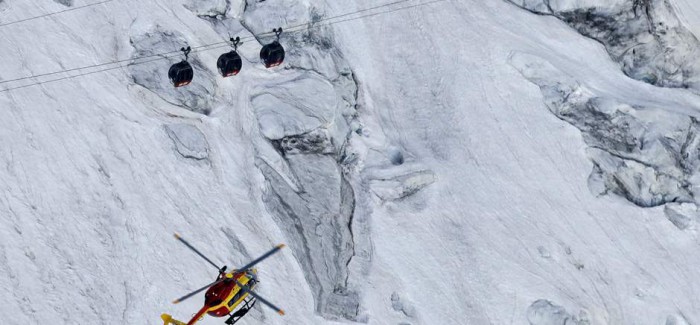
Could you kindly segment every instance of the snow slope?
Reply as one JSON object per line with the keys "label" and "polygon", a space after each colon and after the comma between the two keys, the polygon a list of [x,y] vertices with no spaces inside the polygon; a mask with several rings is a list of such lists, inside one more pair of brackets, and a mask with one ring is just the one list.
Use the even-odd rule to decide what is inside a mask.
{"label": "snow slope", "polygon": [[[283,241],[291,248],[260,264],[261,293],[288,311],[283,318],[260,306],[250,313],[244,324],[312,324],[357,322],[375,324],[688,324],[700,322],[698,270],[694,169],[673,170],[677,161],[665,158],[661,139],[683,139],[700,106],[697,96],[688,89],[659,87],[627,77],[603,46],[554,17],[534,14],[507,1],[447,0],[396,11],[422,2],[410,0],[365,13],[386,13],[283,36],[291,55],[282,67],[267,71],[258,63],[257,50],[272,37],[253,39],[251,35],[375,6],[377,1],[325,2],[280,0],[254,1],[118,1],[2,28],[2,80],[179,49],[185,42],[193,47],[223,41],[229,34],[251,37],[241,47],[245,68],[236,78],[219,79],[213,62],[227,47],[192,54],[197,79],[186,89],[172,90],[164,74],[177,58],[1,93],[0,163],[0,239],[0,310],[8,324],[156,324],[162,311],[184,318],[198,308],[200,297],[173,307],[169,301],[210,281],[216,272],[171,238],[176,230],[217,262],[238,265]],[[0,22],[65,9],[61,3],[0,2]],[[697,35],[699,5],[691,1],[671,0],[683,25]],[[649,146],[622,152],[609,146],[612,130],[625,130],[620,137],[642,137]],[[630,198],[670,197],[682,192],[682,200],[665,199],[645,209]],[[602,2],[559,1],[561,8]],[[655,173],[670,174],[677,181],[662,182]],[[613,117],[625,113],[627,130]],[[631,181],[613,186],[605,179],[626,179]],[[220,324],[219,320],[205,319],[202,324]]]}

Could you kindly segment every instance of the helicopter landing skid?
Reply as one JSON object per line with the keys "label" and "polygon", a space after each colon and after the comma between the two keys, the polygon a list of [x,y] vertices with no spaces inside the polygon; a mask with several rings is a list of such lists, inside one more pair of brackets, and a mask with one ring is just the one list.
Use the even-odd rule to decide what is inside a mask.
{"label": "helicopter landing skid", "polygon": [[242,307],[231,315],[231,317],[226,320],[224,324],[232,325],[236,323],[237,322],[252,309],[255,304],[257,299],[253,297],[249,297],[244,300]]}

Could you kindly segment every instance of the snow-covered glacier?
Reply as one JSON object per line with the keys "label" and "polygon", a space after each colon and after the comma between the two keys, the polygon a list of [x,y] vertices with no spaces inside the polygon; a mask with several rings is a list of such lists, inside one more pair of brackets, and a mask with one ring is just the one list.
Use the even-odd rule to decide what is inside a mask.
{"label": "snow-covered glacier", "polygon": [[[287,311],[283,317],[259,304],[241,322],[245,324],[692,324],[700,322],[698,237],[700,169],[700,3],[688,0],[450,0],[350,1],[258,0],[40,1],[0,0],[0,33],[4,43],[0,73],[0,309],[6,324],[158,324],[163,311],[185,319],[201,307],[200,295],[175,306],[169,301],[212,281],[217,271],[171,237],[176,231],[218,263],[237,267],[282,242],[290,247],[260,264],[258,292]],[[216,68],[217,56],[230,50],[226,40],[240,35],[243,70],[237,76],[221,79]],[[258,58],[261,46],[274,40],[271,29],[284,27],[280,40],[288,53],[283,65],[266,70]],[[192,84],[174,89],[167,78],[168,67],[184,58],[177,50],[191,45],[189,60],[196,72]],[[201,324],[222,324],[223,319],[205,318]]]}

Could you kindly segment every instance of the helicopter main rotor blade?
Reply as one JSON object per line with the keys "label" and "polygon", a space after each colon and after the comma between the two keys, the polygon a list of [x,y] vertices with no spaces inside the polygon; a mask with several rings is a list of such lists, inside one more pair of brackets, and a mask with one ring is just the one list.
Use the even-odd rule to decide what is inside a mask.
{"label": "helicopter main rotor blade", "polygon": [[269,257],[277,252],[285,246],[284,244],[279,244],[269,251],[246,265],[236,270],[246,271],[244,270],[246,270],[251,268],[263,260]]}
{"label": "helicopter main rotor blade", "polygon": [[185,245],[197,254],[219,270],[222,270],[222,268],[218,266],[208,258],[200,252],[185,240],[178,234],[176,232],[174,235],[176,239],[183,243]]}
{"label": "helicopter main rotor blade", "polygon": [[177,304],[197,294],[206,289],[223,281],[228,278],[223,278],[209,284],[190,293],[180,298],[173,301],[173,304]]}
{"label": "helicopter main rotor blade", "polygon": [[242,284],[237,280],[236,279],[236,284],[243,290],[257,299],[261,301],[261,302],[277,312],[277,313],[281,315],[285,315],[285,312],[281,309],[277,307],[273,304],[250,289],[246,286]]}

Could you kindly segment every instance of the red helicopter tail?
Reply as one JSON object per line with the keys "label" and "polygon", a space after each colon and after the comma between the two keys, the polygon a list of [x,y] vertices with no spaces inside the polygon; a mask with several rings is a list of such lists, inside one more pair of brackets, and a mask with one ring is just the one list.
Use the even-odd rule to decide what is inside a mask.
{"label": "red helicopter tail", "polygon": [[[190,321],[186,324],[184,325],[193,325],[202,318],[207,311],[210,307],[205,305],[200,309]],[[177,324],[175,325],[179,325],[181,324]]]}

